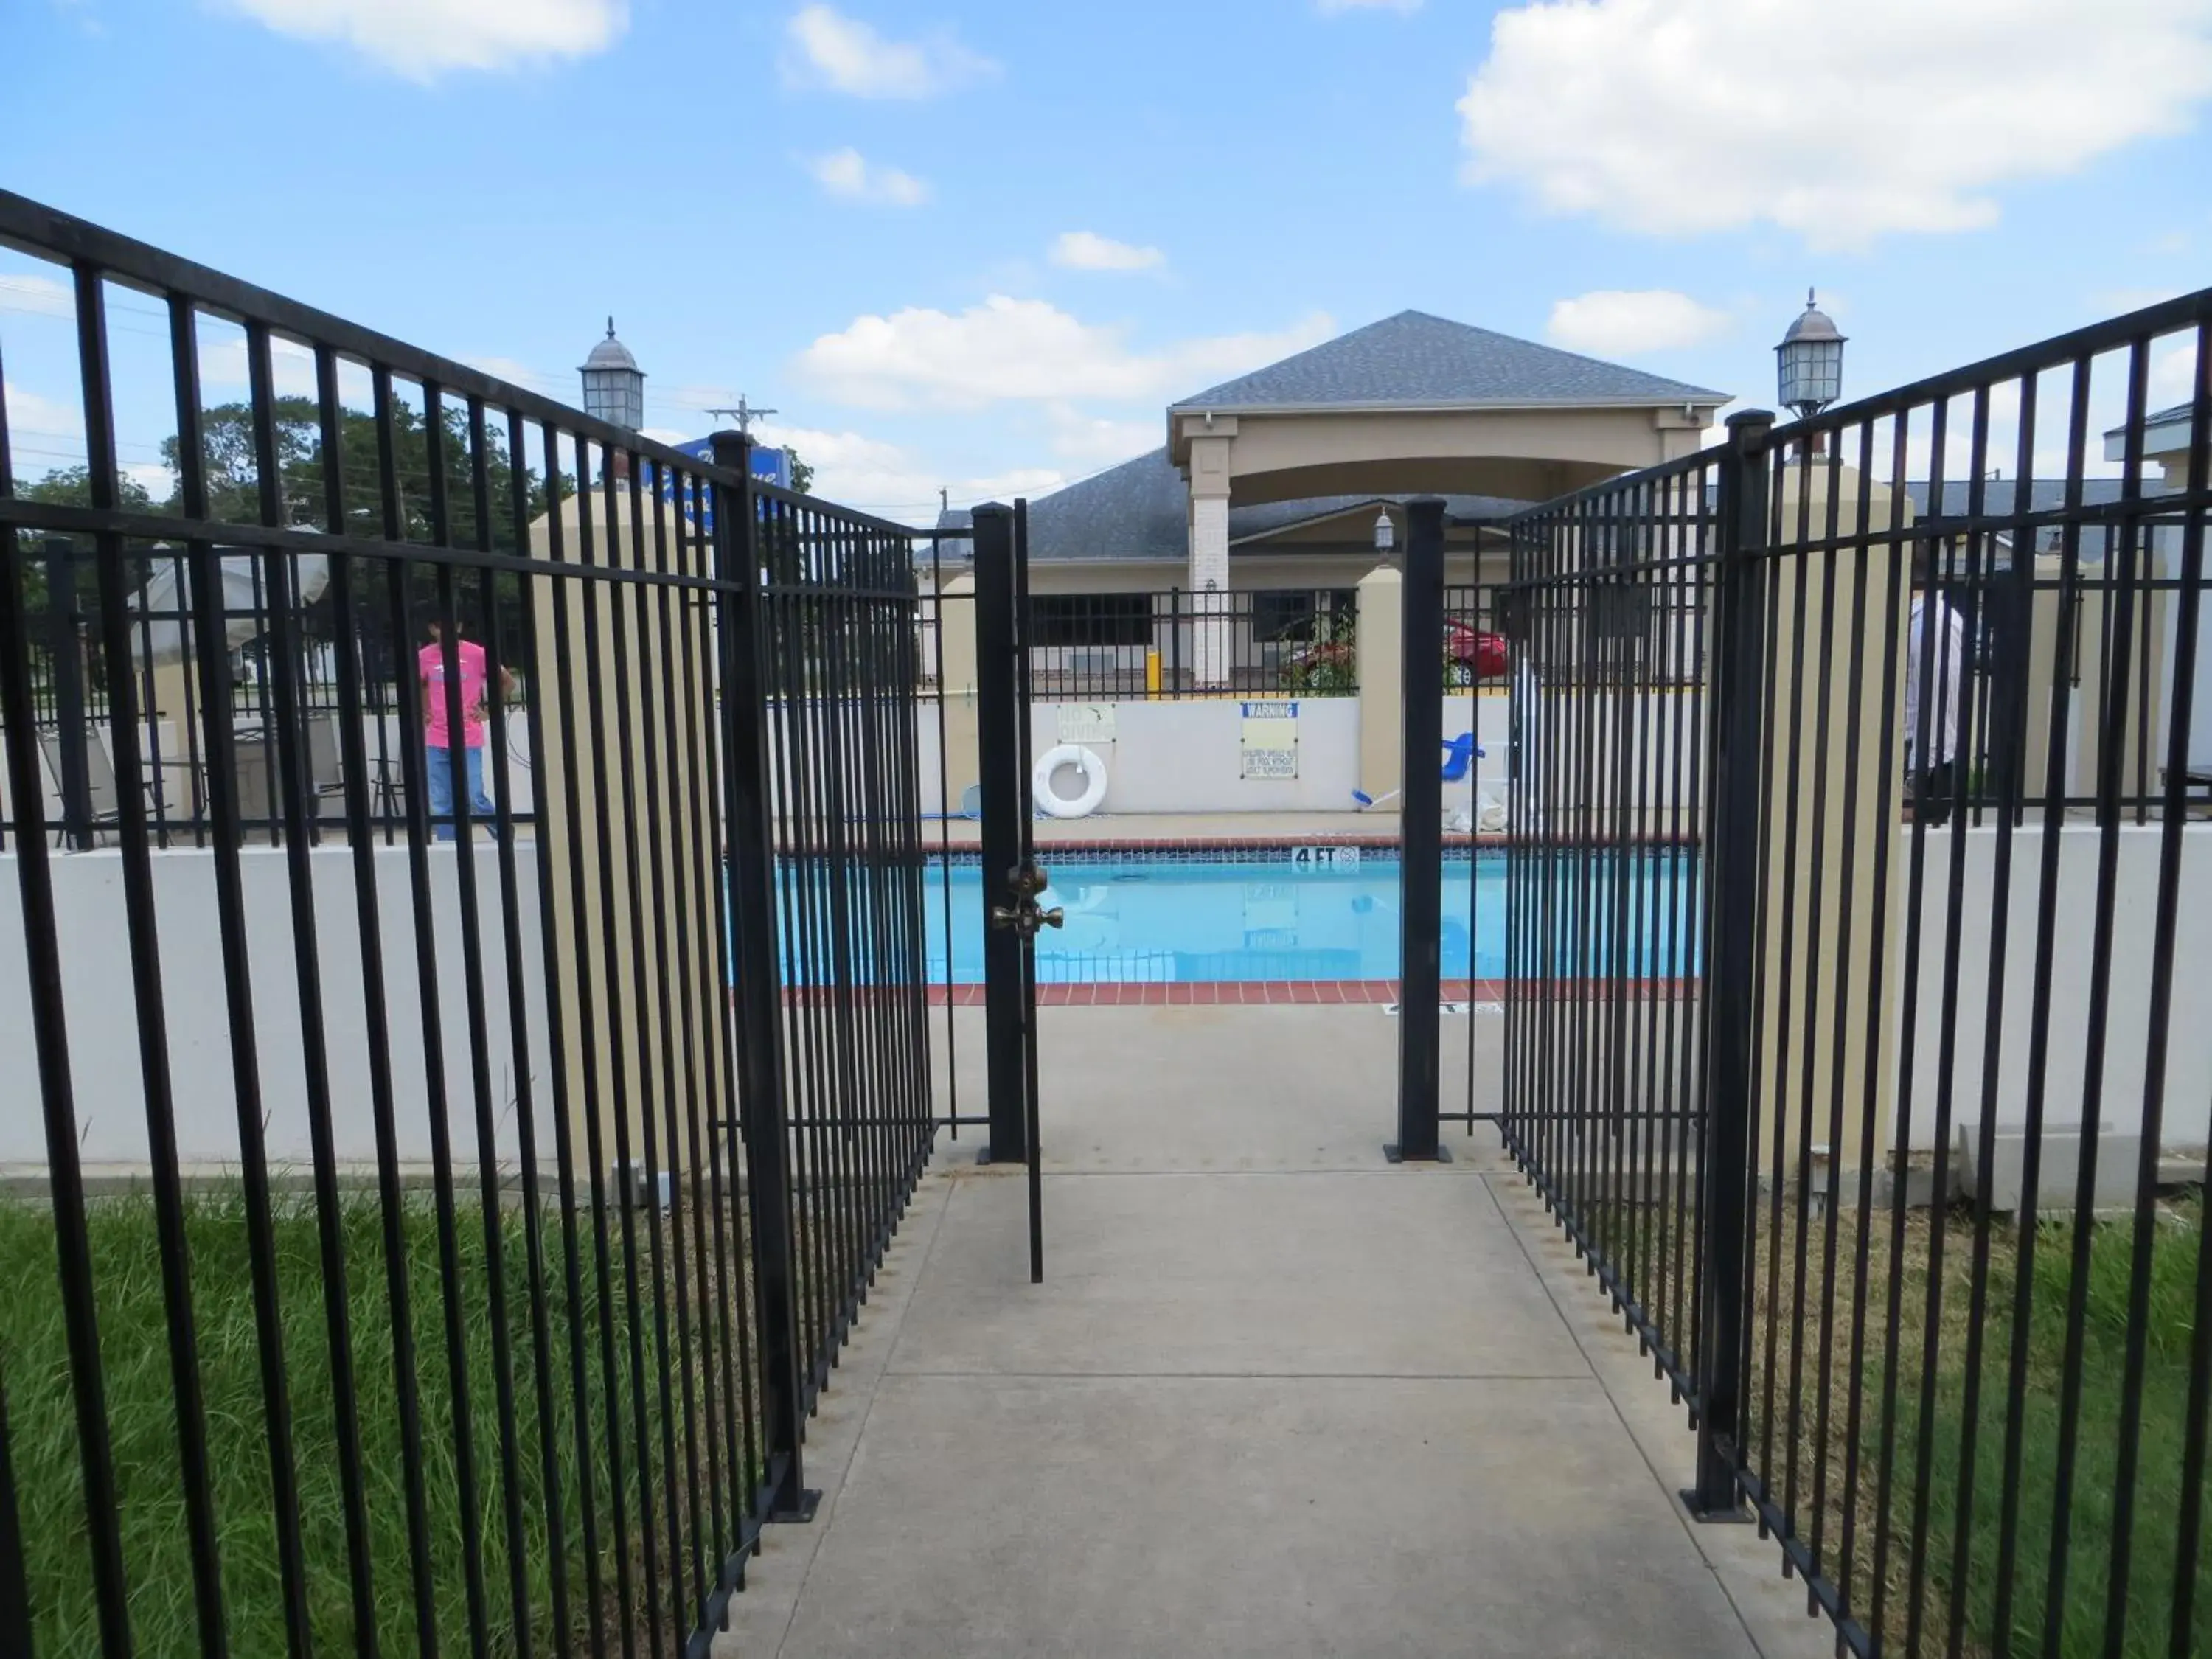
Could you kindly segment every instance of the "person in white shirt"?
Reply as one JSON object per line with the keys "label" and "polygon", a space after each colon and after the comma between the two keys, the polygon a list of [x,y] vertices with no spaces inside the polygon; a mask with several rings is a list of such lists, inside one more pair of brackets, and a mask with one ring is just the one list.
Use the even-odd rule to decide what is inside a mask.
{"label": "person in white shirt", "polygon": [[[1966,621],[1933,584],[1931,562],[1924,544],[1914,553],[1914,595],[1908,620],[1907,671],[1904,713],[1907,786],[1916,817],[1938,826],[1948,821],[1955,788],[1955,769],[1967,647]],[[1932,696],[1932,706],[1923,714],[1923,696]],[[1926,612],[1932,606],[1932,623]]]}

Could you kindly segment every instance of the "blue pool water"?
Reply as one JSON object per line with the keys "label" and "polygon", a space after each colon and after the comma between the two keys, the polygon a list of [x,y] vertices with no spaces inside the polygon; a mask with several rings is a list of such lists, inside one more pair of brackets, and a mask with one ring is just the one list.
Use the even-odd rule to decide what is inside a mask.
{"label": "blue pool water", "polygon": [[[1200,862],[1125,858],[1107,861],[1045,860],[1052,883],[1042,903],[1066,909],[1066,927],[1038,936],[1040,982],[1171,982],[1395,979],[1400,969],[1400,871],[1395,857],[1368,855],[1355,867],[1294,864],[1287,853],[1265,862]],[[1581,893],[1571,927],[1563,911],[1560,924],[1590,952],[1587,972],[1615,971],[1610,939],[1620,902],[1627,906],[1627,972],[1638,977],[1677,974],[1687,856],[1663,850],[1602,861],[1593,880],[1583,865],[1563,873],[1559,887]],[[1501,854],[1445,863],[1441,975],[1447,979],[1502,977],[1505,972],[1506,860]],[[950,871],[951,982],[978,983],[983,979],[981,872],[976,864],[955,862]],[[946,980],[946,871],[933,864],[926,874],[928,977]]]}

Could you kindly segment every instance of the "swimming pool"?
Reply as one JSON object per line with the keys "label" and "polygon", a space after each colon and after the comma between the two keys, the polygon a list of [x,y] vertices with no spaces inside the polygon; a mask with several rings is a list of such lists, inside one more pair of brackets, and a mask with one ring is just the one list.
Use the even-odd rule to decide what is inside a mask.
{"label": "swimming pool", "polygon": [[[1294,860],[1285,848],[1233,860],[1130,855],[1044,860],[1052,883],[1042,903],[1066,909],[1065,927],[1039,933],[1037,972],[1041,984],[1392,980],[1400,971],[1400,870],[1395,853],[1364,853],[1356,865]],[[1625,898],[1629,917],[1626,972],[1636,977],[1669,977],[1680,972],[1691,854],[1662,848],[1599,860],[1589,879],[1589,898],[1559,914],[1563,935],[1584,941],[1589,972],[1614,972],[1611,921]],[[1504,976],[1507,856],[1487,854],[1445,861],[1441,975],[1447,980]],[[956,860],[950,868],[951,983],[982,982],[981,871],[973,860]],[[927,971],[933,982],[947,983],[946,870],[933,863],[926,877]],[[1585,866],[1563,866],[1559,890],[1583,890]]]}

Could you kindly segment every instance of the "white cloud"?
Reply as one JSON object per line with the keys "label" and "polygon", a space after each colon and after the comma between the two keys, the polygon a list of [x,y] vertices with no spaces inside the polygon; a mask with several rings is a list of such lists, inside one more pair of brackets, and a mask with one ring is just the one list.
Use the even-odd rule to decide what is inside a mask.
{"label": "white cloud", "polygon": [[70,284],[51,278],[27,273],[0,274],[0,309],[39,315],[70,318],[75,317],[75,293]]}
{"label": "white cloud", "polygon": [[1723,332],[1731,323],[1728,314],[1671,289],[1599,290],[1554,302],[1547,328],[1547,338],[1563,348],[1603,356],[1626,356],[1695,345]]}
{"label": "white cloud", "polygon": [[138,483],[155,501],[166,501],[174,491],[177,477],[176,472],[165,463],[131,463],[122,465],[119,470],[123,475]]}
{"label": "white cloud", "polygon": [[2197,348],[2193,336],[2176,340],[2154,349],[2146,386],[2147,407],[2152,410],[2192,398]]}
{"label": "white cloud", "polygon": [[[251,386],[250,368],[244,334],[227,330],[224,336],[211,342],[203,338],[199,356],[199,371],[203,387],[208,391],[248,391]],[[270,375],[276,397],[314,398],[318,393],[314,355],[311,348],[283,336],[270,337]],[[341,356],[337,368],[339,396],[343,404],[365,409],[374,398],[371,376],[365,368]]]}
{"label": "white cloud", "polygon": [[1060,486],[1066,479],[1056,468],[1023,468],[975,476],[950,476],[928,470],[925,463],[903,447],[854,432],[788,427],[768,422],[755,429],[763,443],[793,448],[814,471],[812,491],[826,499],[922,524],[933,520],[941,489],[948,492],[954,506],[989,499],[1039,495]]}
{"label": "white cloud", "polygon": [[1116,328],[1086,324],[1045,301],[994,295],[960,313],[912,307],[887,316],[863,315],[842,331],[819,337],[797,359],[799,370],[828,395],[857,405],[889,409],[923,405],[975,409],[1000,400],[1138,399],[1191,391],[1317,343],[1334,331],[1326,314],[1311,314],[1279,333],[1201,337],[1149,353],[1131,350]]}
{"label": "white cloud", "polygon": [[1136,246],[1104,237],[1087,230],[1064,232],[1053,244],[1049,257],[1054,264],[1071,269],[1094,271],[1135,271],[1158,268],[1165,264],[1165,254],[1158,247]]}
{"label": "white cloud", "polygon": [[1066,459],[1095,466],[1115,464],[1159,447],[1164,439],[1164,423],[1157,417],[1148,420],[1119,420],[1087,414],[1065,403],[1049,407],[1054,453]]}
{"label": "white cloud", "polygon": [[425,82],[454,70],[498,70],[539,62],[591,55],[607,49],[628,25],[628,0],[227,0],[227,4],[280,33],[305,40],[337,41],[404,76]]}
{"label": "white cloud", "polygon": [[1771,222],[1821,247],[1860,247],[1887,233],[1961,231],[1996,221],[1997,185],[2072,173],[2133,141],[2186,131],[2196,105],[2212,93],[2212,0],[1869,0],[1813,13],[1770,0],[1539,0],[1495,17],[1490,53],[1459,102],[1470,181],[1516,183],[1552,212],[1589,215],[1636,232],[1687,234]]}
{"label": "white cloud", "polygon": [[931,190],[926,182],[897,168],[868,163],[858,150],[849,147],[807,161],[806,169],[830,194],[847,199],[902,207],[919,206],[929,199]]}
{"label": "white cloud", "polygon": [[786,26],[790,52],[785,64],[787,76],[800,83],[818,84],[853,96],[879,99],[923,99],[945,93],[998,74],[999,65],[944,33],[913,42],[888,40],[869,24],[845,15],[825,3],[802,6]]}
{"label": "white cloud", "polygon": [[11,440],[30,435],[39,441],[34,447],[41,450],[54,449],[58,439],[82,459],[84,428],[82,404],[73,397],[66,402],[37,393],[15,381],[9,380],[0,390],[4,395],[7,422]]}
{"label": "white cloud", "polygon": [[512,357],[496,355],[483,355],[462,357],[459,361],[488,374],[542,394],[564,397],[568,401],[574,402],[580,382],[568,380],[557,380]]}

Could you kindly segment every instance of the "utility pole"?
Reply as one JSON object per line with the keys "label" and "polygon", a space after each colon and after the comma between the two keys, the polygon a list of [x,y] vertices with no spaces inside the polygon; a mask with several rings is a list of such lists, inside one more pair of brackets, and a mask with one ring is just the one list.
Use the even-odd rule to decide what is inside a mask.
{"label": "utility pole", "polygon": [[742,394],[735,408],[710,408],[706,412],[712,416],[728,416],[734,420],[739,431],[749,437],[751,421],[780,413],[778,410],[750,407],[746,397]]}

